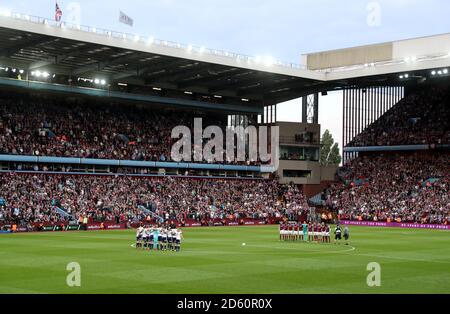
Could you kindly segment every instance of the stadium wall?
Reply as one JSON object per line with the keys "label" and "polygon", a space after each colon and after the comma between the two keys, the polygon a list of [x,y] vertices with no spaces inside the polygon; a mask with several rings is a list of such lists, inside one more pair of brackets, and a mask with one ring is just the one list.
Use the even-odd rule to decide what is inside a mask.
{"label": "stadium wall", "polygon": [[[277,174],[279,178],[279,182],[283,184],[288,184],[292,182],[295,184],[307,185],[312,184],[320,184],[321,180],[321,168],[319,162],[303,161],[296,161],[288,160],[290,161],[280,160],[278,169]],[[298,170],[310,172],[306,177],[293,177],[285,176],[285,171],[296,171]]]}
{"label": "stadium wall", "polygon": [[304,194],[307,198],[310,198],[315,196],[321,193],[329,187],[334,181],[323,181],[319,184],[312,185],[303,185],[303,189],[302,190]]}
{"label": "stadium wall", "polygon": [[385,43],[374,45],[343,49],[309,54],[304,58],[308,69],[311,70],[317,70],[331,68],[336,68],[354,65],[357,64],[363,64],[367,63],[388,61],[393,59],[393,43]]}
{"label": "stadium wall", "polygon": [[221,170],[234,171],[238,171],[261,172],[261,167],[257,166],[245,166],[231,165],[209,164],[182,163],[168,162],[156,162],[144,161],[122,160],[94,159],[57,157],[33,156],[9,155],[0,155],[0,162],[35,163],[42,164],[46,163],[67,164],[92,165],[114,166],[123,167],[161,168],[192,169]]}
{"label": "stadium wall", "polygon": [[374,63],[386,63],[406,60],[413,57],[419,58],[430,57],[438,57],[441,55],[447,55],[450,50],[450,33],[444,34],[417,38],[377,44],[313,53],[302,55],[302,64],[306,65],[308,70],[320,70],[341,68]]}
{"label": "stadium wall", "polygon": [[310,198],[315,196],[327,189],[329,186],[335,182],[335,178],[337,171],[339,167],[337,166],[329,165],[331,166],[321,166],[320,169],[320,183],[318,184],[313,184],[303,185],[303,189],[302,190],[306,197]]}

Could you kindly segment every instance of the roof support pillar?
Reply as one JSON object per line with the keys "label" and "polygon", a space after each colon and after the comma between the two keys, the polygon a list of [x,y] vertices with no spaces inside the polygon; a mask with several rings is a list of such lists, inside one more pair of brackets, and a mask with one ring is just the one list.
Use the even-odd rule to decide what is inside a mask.
{"label": "roof support pillar", "polygon": [[318,92],[314,94],[308,95],[303,97],[302,100],[302,122],[305,123],[309,123],[318,124],[318,120],[319,114],[318,115],[319,107],[319,97]]}

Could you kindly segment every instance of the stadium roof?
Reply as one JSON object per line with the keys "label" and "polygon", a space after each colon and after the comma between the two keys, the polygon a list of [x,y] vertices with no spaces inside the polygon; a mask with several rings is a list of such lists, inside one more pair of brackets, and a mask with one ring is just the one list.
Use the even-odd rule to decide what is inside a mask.
{"label": "stadium roof", "polygon": [[258,58],[220,51],[180,44],[95,28],[65,23],[58,23],[38,17],[10,13],[0,16],[0,65],[21,68],[31,71],[41,69],[60,75],[76,77],[102,77],[110,84],[124,83],[145,87],[155,87],[175,91],[196,93],[227,98],[227,103],[243,103],[257,106],[274,104],[303,96],[315,92],[326,91],[353,86],[370,86],[382,84],[400,85],[398,73],[416,70],[419,76],[424,75],[430,69],[450,66],[450,34],[433,37],[312,54],[303,56],[304,66],[279,62],[269,58]]}
{"label": "stadium roof", "polygon": [[288,91],[292,88],[311,88],[320,82],[322,74],[300,69],[294,65],[282,65],[272,64],[268,67],[268,60],[259,61],[235,54],[215,53],[200,47],[181,46],[175,43],[157,41],[95,28],[76,26],[71,27],[67,24],[51,26],[54,22],[32,17],[20,18],[13,16],[0,18],[0,64],[32,70],[43,69],[53,73],[84,77],[104,77],[109,83],[120,82],[143,86],[156,87],[174,90],[195,92],[226,97],[238,100],[246,99],[272,104],[288,99],[296,98],[300,93],[296,91],[278,96],[282,92]]}

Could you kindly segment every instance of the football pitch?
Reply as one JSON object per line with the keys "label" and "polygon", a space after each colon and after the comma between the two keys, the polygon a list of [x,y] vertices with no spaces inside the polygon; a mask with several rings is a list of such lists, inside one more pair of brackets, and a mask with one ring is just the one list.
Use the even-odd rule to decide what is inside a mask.
{"label": "football pitch", "polygon": [[[289,242],[279,242],[277,226],[256,227],[225,227],[184,229],[184,240],[181,253],[140,251],[132,247],[135,236],[135,230],[112,231],[29,233],[0,235],[0,293],[180,293],[194,294],[213,293],[271,293],[289,294],[300,293],[450,293],[450,233],[446,231],[351,227],[351,242],[349,246],[343,245]],[[71,261],[80,264],[81,287],[69,287],[65,281],[70,272],[66,268]],[[372,262],[380,263],[381,287],[368,287],[366,279],[370,272],[366,266]]]}

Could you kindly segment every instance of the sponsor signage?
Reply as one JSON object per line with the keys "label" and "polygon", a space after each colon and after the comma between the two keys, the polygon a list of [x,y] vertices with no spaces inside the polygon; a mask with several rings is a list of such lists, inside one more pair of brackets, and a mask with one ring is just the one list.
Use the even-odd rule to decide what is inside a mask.
{"label": "sponsor signage", "polygon": [[341,221],[341,224],[346,225],[362,226],[377,227],[384,227],[412,229],[427,229],[446,230],[450,230],[450,225],[439,225],[429,224],[407,223],[382,222],[360,221]]}

